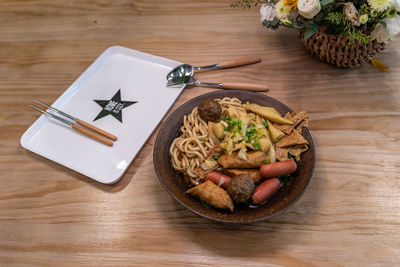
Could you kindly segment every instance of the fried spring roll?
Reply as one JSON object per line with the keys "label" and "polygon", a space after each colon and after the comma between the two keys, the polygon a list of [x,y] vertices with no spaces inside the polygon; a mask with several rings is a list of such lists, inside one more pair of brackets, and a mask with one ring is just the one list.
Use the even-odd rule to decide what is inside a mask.
{"label": "fried spring roll", "polygon": [[267,160],[267,156],[263,152],[259,151],[254,151],[252,152],[247,152],[246,154],[247,160],[240,159],[237,152],[232,153],[231,155],[227,154],[223,155],[224,156],[219,157],[218,162],[224,169],[237,168],[241,169],[242,168],[247,168],[245,169],[253,168],[257,168],[264,164],[264,161]]}
{"label": "fried spring roll", "polygon": [[233,202],[228,192],[223,189],[211,181],[207,179],[205,182],[190,189],[185,192],[198,197],[202,200],[217,208],[224,209],[229,209],[232,213],[234,209]]}

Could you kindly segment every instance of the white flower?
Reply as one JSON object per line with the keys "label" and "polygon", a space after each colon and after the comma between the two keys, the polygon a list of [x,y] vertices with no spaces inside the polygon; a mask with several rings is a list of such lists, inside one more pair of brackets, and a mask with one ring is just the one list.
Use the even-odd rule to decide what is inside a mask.
{"label": "white flower", "polygon": [[380,12],[384,11],[390,7],[394,4],[394,0],[368,0],[368,3],[373,10],[376,10]]}
{"label": "white flower", "polygon": [[297,6],[299,14],[306,18],[310,19],[312,18],[320,12],[321,8],[320,1],[318,0],[299,0],[297,4]]}
{"label": "white flower", "polygon": [[396,10],[400,12],[400,0],[395,0],[394,2],[394,6]]}
{"label": "white flower", "polygon": [[276,16],[280,19],[284,19],[288,17],[290,10],[289,11],[289,6],[284,4],[284,0],[280,0],[275,6]]}
{"label": "white flower", "polygon": [[262,23],[265,20],[269,21],[273,21],[276,16],[275,8],[269,5],[265,4],[263,4],[260,9],[260,13],[261,17],[260,18]]}
{"label": "white flower", "polygon": [[379,42],[384,42],[386,43],[400,38],[400,15],[396,15],[395,17],[391,18],[387,18],[383,20],[386,24],[386,28],[381,24],[380,23],[376,25],[374,30],[372,31],[371,36],[372,40],[376,39]]}

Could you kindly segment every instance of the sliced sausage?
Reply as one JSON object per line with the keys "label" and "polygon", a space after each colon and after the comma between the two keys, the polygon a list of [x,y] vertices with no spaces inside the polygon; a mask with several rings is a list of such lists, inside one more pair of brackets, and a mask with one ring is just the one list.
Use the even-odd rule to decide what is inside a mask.
{"label": "sliced sausage", "polygon": [[260,204],[266,200],[278,191],[280,187],[280,183],[279,179],[275,178],[270,178],[272,179],[268,179],[260,184],[260,185],[256,187],[252,195],[252,202],[255,204]]}
{"label": "sliced sausage", "polygon": [[211,171],[207,174],[206,179],[210,180],[216,184],[224,188],[226,188],[232,179],[232,178],[228,176],[218,172],[214,171]]}
{"label": "sliced sausage", "polygon": [[297,170],[297,165],[294,160],[291,159],[286,161],[273,163],[264,165],[261,166],[260,171],[261,177],[268,178],[276,177],[292,173]]}

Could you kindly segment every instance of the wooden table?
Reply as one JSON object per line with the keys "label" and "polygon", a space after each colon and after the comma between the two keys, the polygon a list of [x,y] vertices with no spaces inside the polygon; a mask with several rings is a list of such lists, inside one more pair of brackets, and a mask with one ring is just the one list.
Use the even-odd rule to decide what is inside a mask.
{"label": "wooden table", "polygon": [[[166,265],[273,266],[380,265],[394,266],[400,263],[400,42],[392,42],[378,57],[391,68],[383,74],[367,64],[357,69],[338,69],[312,59],[300,43],[296,32],[289,30],[269,31],[260,25],[258,8],[250,11],[230,8],[230,1],[129,1],[80,1],[38,0],[34,1],[0,1],[0,8],[0,192],[0,265],[97,266]],[[206,220],[188,211],[169,196],[157,179],[152,162],[152,151],[157,130],[143,148],[121,181],[113,186],[102,185],[24,149],[19,144],[20,135],[39,117],[27,107],[35,98],[52,103],[107,47],[118,45],[193,64],[205,64],[246,55],[260,55],[263,63],[242,68],[198,74],[199,80],[269,83],[271,89],[268,94],[295,109],[309,111],[311,132],[316,146],[317,160],[313,181],[307,192],[294,207],[269,221],[248,225],[223,225]],[[215,89],[194,88],[185,90],[171,110],[194,97]]]}

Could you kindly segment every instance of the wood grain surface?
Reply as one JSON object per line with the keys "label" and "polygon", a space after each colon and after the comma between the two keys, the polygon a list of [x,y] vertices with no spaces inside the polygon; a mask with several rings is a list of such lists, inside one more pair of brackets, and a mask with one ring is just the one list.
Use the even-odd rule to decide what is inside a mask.
{"label": "wood grain surface", "polygon": [[[165,1],[91,0],[68,1],[54,0],[1,0],[0,8],[0,266],[133,266],[188,265],[247,266],[400,266],[400,41],[392,43],[377,57],[391,68],[383,73],[366,64],[357,69],[338,69],[311,58],[299,42],[297,33],[287,29],[268,31],[260,25],[258,9],[246,10],[230,8],[230,1],[169,0]],[[267,94],[298,110],[307,110],[310,114],[310,127],[316,147],[317,162],[313,182],[301,200],[288,211],[268,221],[249,225],[227,225],[211,222],[188,211],[172,199],[159,183],[153,167],[152,151],[157,130],[151,137],[119,183],[111,186],[102,185],[24,149],[19,144],[20,135],[39,117],[27,107],[36,98],[51,104],[107,47],[118,45],[196,65],[213,63],[245,56],[261,56],[262,63],[245,67],[198,74],[197,80],[216,82],[248,82],[267,83],[271,89]],[[197,95],[215,90],[197,87],[185,90],[171,110]]]}

